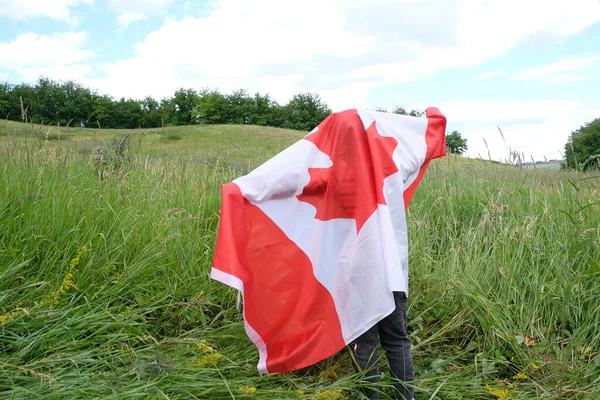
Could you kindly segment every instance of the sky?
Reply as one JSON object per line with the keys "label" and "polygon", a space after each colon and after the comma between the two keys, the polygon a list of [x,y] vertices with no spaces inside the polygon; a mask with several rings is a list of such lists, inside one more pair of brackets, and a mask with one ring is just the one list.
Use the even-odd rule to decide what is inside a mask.
{"label": "sky", "polygon": [[436,107],[447,117],[449,131],[458,130],[468,141],[467,156],[506,161],[511,151],[519,151],[528,160],[561,159],[570,133],[600,115],[600,0],[333,0],[209,0],[0,0],[0,81],[33,83],[42,76],[61,81],[72,80],[111,96],[141,98],[148,95],[158,99],[171,96],[177,88],[215,88],[226,94],[238,89],[270,95],[280,103],[285,103],[295,94],[306,91],[318,94],[335,111],[352,108],[402,107],[420,109]]}

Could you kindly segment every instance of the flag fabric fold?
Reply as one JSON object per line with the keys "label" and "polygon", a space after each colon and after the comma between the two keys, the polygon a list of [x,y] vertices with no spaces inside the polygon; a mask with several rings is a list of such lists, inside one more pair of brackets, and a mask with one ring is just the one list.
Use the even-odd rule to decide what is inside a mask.
{"label": "flag fabric fold", "polygon": [[259,351],[259,373],[284,373],[306,367],[333,355],[394,310],[393,290],[408,292],[408,241],[405,212],[432,159],[446,156],[446,119],[437,108],[427,108],[425,117],[415,117],[353,109],[331,114],[310,133],[248,174],[222,186],[222,203],[211,277],[240,291],[243,298],[243,313],[246,332]]}

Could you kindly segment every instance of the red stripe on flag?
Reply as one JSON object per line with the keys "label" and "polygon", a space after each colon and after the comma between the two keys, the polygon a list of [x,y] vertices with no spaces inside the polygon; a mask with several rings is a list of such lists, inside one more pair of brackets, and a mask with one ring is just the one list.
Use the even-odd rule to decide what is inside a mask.
{"label": "red stripe on flag", "polygon": [[424,163],[421,167],[418,175],[414,182],[404,191],[404,199],[405,209],[407,209],[413,196],[423,177],[431,161],[436,158],[444,157],[446,154],[446,141],[445,136],[447,120],[436,107],[431,107],[426,109],[426,116],[428,119],[428,124],[425,138],[427,149]]}
{"label": "red stripe on flag", "polygon": [[214,268],[237,277],[243,282],[244,314],[247,322],[263,340],[267,354],[266,365],[269,373],[283,373],[306,367],[333,355],[345,346],[340,323],[332,296],[328,291],[315,277],[310,259],[261,209],[247,201],[235,183],[223,185],[221,220],[213,264]]}

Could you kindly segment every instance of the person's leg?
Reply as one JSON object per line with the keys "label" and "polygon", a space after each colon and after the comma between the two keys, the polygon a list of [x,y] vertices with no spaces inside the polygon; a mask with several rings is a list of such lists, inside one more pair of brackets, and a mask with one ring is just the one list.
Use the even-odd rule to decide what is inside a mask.
{"label": "person's leg", "polygon": [[396,386],[396,395],[398,399],[407,400],[413,399],[413,392],[412,388],[407,387],[401,383],[406,382],[412,383],[414,379],[413,363],[411,351],[411,347],[412,343],[407,334],[407,298],[405,292],[394,292],[394,296],[396,307],[392,313],[378,324],[378,332],[382,347],[385,349],[392,374],[395,378],[401,381]]}
{"label": "person's leg", "polygon": [[[377,364],[377,362],[378,329],[377,324],[348,345],[356,360],[352,362],[355,372],[360,372],[365,371],[365,375],[367,382],[376,383],[380,381],[380,374]],[[368,389],[363,392],[370,400],[378,400],[378,392]]]}

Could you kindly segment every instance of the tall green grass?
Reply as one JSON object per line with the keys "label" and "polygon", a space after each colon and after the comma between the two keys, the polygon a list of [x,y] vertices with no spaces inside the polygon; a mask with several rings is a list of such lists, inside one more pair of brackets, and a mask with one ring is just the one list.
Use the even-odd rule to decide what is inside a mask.
{"label": "tall green grass", "polygon": [[[191,157],[166,154],[158,158],[157,132],[133,141],[121,159],[103,136],[105,162],[99,165],[97,149],[78,138],[78,148],[67,143],[76,139],[50,141],[10,134],[1,139],[0,160],[0,397],[22,399],[107,398],[233,399],[346,398],[355,385],[362,385],[345,351],[317,365],[292,374],[261,377],[256,372],[258,353],[244,333],[241,310],[236,309],[236,292],[209,278],[220,200],[220,185],[246,172],[281,149],[277,132],[267,148],[247,141],[235,157],[208,142]],[[409,321],[416,369],[416,399],[494,399],[508,394],[519,399],[600,399],[600,239],[599,178],[590,175],[518,168],[450,157],[433,162],[409,209],[410,269]],[[386,372],[380,389],[389,395],[391,382]]]}

